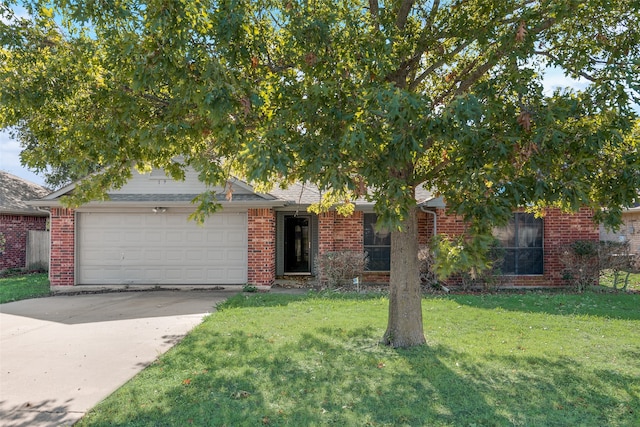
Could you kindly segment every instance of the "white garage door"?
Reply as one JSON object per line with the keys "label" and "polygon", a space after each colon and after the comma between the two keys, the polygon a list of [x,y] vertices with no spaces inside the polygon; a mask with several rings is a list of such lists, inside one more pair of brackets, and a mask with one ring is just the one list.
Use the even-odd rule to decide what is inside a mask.
{"label": "white garage door", "polygon": [[219,213],[208,218],[202,226],[186,219],[188,214],[172,214],[162,213],[79,213],[77,220],[77,284],[242,284],[247,282],[247,213]]}

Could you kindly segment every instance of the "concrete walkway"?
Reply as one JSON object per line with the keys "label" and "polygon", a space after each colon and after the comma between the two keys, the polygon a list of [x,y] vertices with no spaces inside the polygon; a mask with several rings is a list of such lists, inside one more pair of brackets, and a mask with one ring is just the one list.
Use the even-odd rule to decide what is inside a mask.
{"label": "concrete walkway", "polygon": [[126,292],[66,295],[20,301],[0,305],[0,426],[50,426],[71,425],[77,421],[89,410],[179,341],[187,332],[200,323],[206,314],[214,311],[216,304],[240,291],[240,287],[231,289],[189,290],[157,290],[141,292]]}

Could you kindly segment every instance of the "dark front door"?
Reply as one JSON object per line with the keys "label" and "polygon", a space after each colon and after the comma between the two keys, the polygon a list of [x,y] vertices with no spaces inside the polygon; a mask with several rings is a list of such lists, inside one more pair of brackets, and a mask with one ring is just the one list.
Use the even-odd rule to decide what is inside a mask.
{"label": "dark front door", "polygon": [[310,216],[285,216],[284,221],[284,266],[285,274],[311,274],[310,254],[311,244]]}

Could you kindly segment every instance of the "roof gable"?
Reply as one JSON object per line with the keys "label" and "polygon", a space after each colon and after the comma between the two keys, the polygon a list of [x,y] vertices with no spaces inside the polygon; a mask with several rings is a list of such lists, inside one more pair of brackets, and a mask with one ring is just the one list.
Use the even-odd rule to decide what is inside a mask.
{"label": "roof gable", "polygon": [[[286,205],[292,205],[304,207],[320,202],[323,193],[315,185],[308,183],[294,183],[285,188],[276,186],[267,194],[257,193],[251,185],[238,178],[230,178],[225,187],[208,187],[199,180],[197,172],[191,168],[187,168],[185,172],[185,180],[177,181],[168,176],[161,170],[154,170],[150,173],[142,174],[133,168],[133,177],[122,188],[108,192],[109,200],[102,202],[91,202],[92,205],[111,206],[120,205],[134,206],[135,204],[160,206],[167,205],[180,205],[187,206],[199,195],[209,190],[214,192],[217,197],[217,201],[225,205],[235,204],[280,207]],[[416,190],[416,200],[419,205],[434,207],[443,207],[442,198],[437,198],[422,186],[418,186]],[[36,205],[45,206],[59,203],[60,197],[71,193],[75,188],[75,183],[52,193]],[[361,198],[354,201],[359,209],[372,209],[375,203]],[[231,190],[231,200],[227,199],[228,190]]]}
{"label": "roof gable", "polygon": [[[161,170],[155,169],[150,173],[140,173],[134,168],[132,172],[133,176],[127,183],[120,188],[107,191],[110,200],[98,202],[91,202],[86,205],[93,205],[98,204],[102,206],[129,205],[127,206],[154,204],[164,204],[189,206],[194,198],[207,191],[211,191],[216,194],[218,201],[224,204],[248,204],[252,202],[259,206],[272,201],[279,202],[276,198],[270,195],[255,192],[249,184],[237,178],[230,178],[225,187],[210,187],[201,182],[196,171],[191,168],[185,169],[185,180],[175,180],[167,175]],[[51,193],[44,200],[37,203],[38,206],[55,205],[59,203],[60,198],[73,192],[76,187],[75,183]],[[232,191],[230,200],[226,197],[228,190]]]}

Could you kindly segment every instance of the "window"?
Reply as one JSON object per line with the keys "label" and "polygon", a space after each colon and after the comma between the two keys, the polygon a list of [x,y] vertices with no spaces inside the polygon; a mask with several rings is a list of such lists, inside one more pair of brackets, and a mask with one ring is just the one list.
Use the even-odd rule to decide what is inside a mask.
{"label": "window", "polygon": [[364,213],[364,249],[367,254],[368,263],[367,268],[368,271],[390,271],[391,237],[391,233],[387,231],[376,231],[377,214]]}
{"label": "window", "polygon": [[520,213],[515,213],[509,224],[504,227],[499,227],[495,228],[493,234],[499,242],[504,252],[504,261],[501,267],[502,273],[506,275],[538,275],[543,274],[543,220],[539,218],[535,218],[534,214]]}

